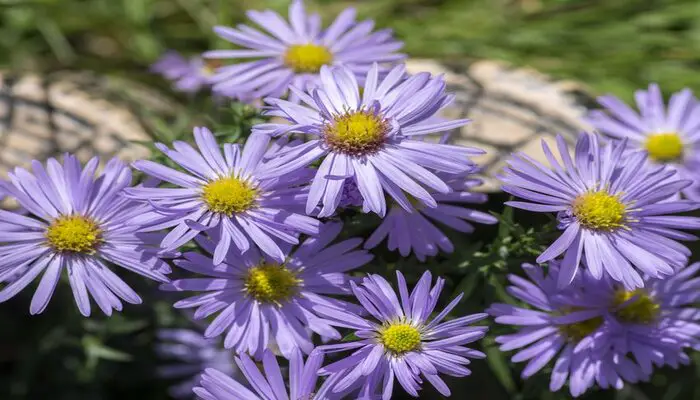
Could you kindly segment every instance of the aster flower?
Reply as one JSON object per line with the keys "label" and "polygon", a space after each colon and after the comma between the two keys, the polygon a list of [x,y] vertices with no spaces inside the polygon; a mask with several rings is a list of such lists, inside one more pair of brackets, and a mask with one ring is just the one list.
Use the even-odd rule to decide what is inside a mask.
{"label": "aster flower", "polygon": [[412,251],[420,261],[424,261],[427,256],[436,256],[439,250],[449,253],[454,252],[454,246],[447,236],[436,226],[433,221],[443,224],[460,232],[469,233],[474,232],[474,227],[470,222],[489,224],[494,224],[498,222],[496,218],[489,214],[461,206],[461,204],[477,204],[484,203],[487,199],[487,195],[480,193],[472,193],[470,189],[482,184],[482,180],[463,175],[443,177],[453,191],[445,194],[438,193],[433,195],[437,203],[437,207],[429,208],[419,204],[414,205],[404,197],[404,205],[394,204],[380,225],[366,241],[364,247],[368,249],[374,248],[383,240],[388,237],[388,248],[393,251],[398,249],[402,257],[407,257]]}
{"label": "aster flower", "polygon": [[150,70],[155,73],[159,74],[173,82],[174,88],[179,91],[187,93],[195,93],[204,88],[211,86],[211,79],[216,69],[219,65],[211,60],[207,61],[199,57],[194,57],[187,59],[175,51],[168,51],[155,63],[151,66]]}
{"label": "aster flower", "polygon": [[0,220],[14,227],[0,232],[0,283],[12,282],[0,289],[0,303],[9,300],[44,272],[30,305],[30,314],[38,314],[45,310],[65,268],[78,309],[85,317],[91,313],[90,296],[94,299],[101,310],[109,316],[113,310],[122,311],[122,301],[132,304],[141,304],[141,298],[107,266],[111,263],[148,278],[162,282],[169,281],[163,273],[169,271],[168,264],[156,257],[159,235],[139,233],[139,217],[148,217],[148,207],[134,202],[122,196],[123,190],[131,184],[131,172],[125,164],[116,159],[110,160],[102,173],[95,177],[99,159],[93,157],[83,169],[75,156],[66,155],[62,164],[52,158],[48,160],[45,167],[37,161],[32,162],[32,173],[19,167],[9,174],[11,182],[0,181],[0,187],[20,204],[27,214],[23,214],[0,210]]}
{"label": "aster flower", "polygon": [[643,287],[642,273],[657,278],[672,274],[674,269],[686,265],[690,251],[676,240],[696,240],[695,236],[679,230],[700,228],[700,218],[672,215],[696,209],[698,204],[690,201],[668,200],[672,196],[689,185],[690,181],[669,179],[677,172],[647,163],[644,152],[625,153],[625,142],[601,145],[595,135],[583,134],[579,137],[575,150],[575,159],[571,158],[563,138],[556,138],[563,166],[558,163],[548,146],[543,141],[543,150],[553,168],[549,168],[521,153],[512,158],[502,177],[504,191],[529,201],[510,201],[507,205],[535,212],[556,212],[562,235],[536,259],[538,263],[544,263],[564,254],[559,284],[564,287],[573,280],[583,258],[594,279],[601,279],[605,273],[629,288]]}
{"label": "aster flower", "polygon": [[193,398],[193,389],[199,382],[201,378],[201,372],[208,368],[213,368],[231,377],[237,372],[231,352],[223,349],[218,339],[206,339],[201,332],[191,329],[162,329],[157,332],[159,341],[156,350],[160,357],[171,360],[169,364],[158,367],[158,375],[165,378],[184,379],[169,389],[170,396],[177,398]]}
{"label": "aster flower", "polygon": [[694,184],[684,189],[684,194],[691,199],[700,200],[700,117],[700,104],[689,89],[685,89],[672,95],[667,109],[658,85],[650,84],[647,91],[639,90],[634,92],[639,114],[613,95],[602,96],[597,99],[604,109],[592,111],[587,118],[589,123],[604,134],[615,139],[627,139],[628,147],[648,152],[650,162],[677,169],[679,173],[677,179],[691,180]]}
{"label": "aster flower", "polygon": [[[372,33],[374,21],[355,22],[355,10],[350,8],[341,13],[327,29],[322,29],[319,14],[306,14],[302,0],[294,0],[289,7],[289,23],[278,14],[270,10],[262,11],[248,11],[248,17],[264,29],[265,33],[245,25],[239,25],[237,29],[220,26],[213,28],[219,37],[243,48],[236,50],[217,50],[204,53],[205,58],[248,59],[254,60],[221,67],[214,77],[214,89],[244,94],[245,98],[281,97],[287,94],[290,86],[304,88],[317,85],[319,81],[319,72],[322,66],[345,65],[358,77],[364,75],[373,63],[389,64],[401,61],[405,56],[397,52],[404,44],[393,39],[391,30],[383,30]],[[298,100],[295,94],[290,94],[292,102]],[[387,68],[381,66],[381,71],[385,72]]]}
{"label": "aster flower", "polygon": [[684,348],[699,348],[700,328],[700,310],[695,305],[700,297],[700,281],[695,277],[700,267],[700,263],[696,263],[675,272],[672,276],[661,279],[645,277],[645,288],[628,290],[610,279],[595,280],[588,273],[582,276],[581,290],[586,291],[586,308],[599,310],[605,317],[608,325],[610,345],[616,354],[631,354],[645,374],[652,374],[654,364],[659,367],[669,365],[675,368],[682,364],[689,364],[691,359],[683,352]]}
{"label": "aster flower", "polygon": [[[234,349],[235,353],[248,353],[260,357],[271,338],[275,340],[282,354],[289,359],[297,347],[307,354],[314,350],[310,335],[314,332],[328,339],[341,339],[340,334],[323,318],[318,316],[314,309],[316,305],[354,309],[351,304],[326,296],[331,295],[348,294],[350,277],[345,272],[358,268],[371,260],[373,256],[363,250],[356,250],[363,240],[359,238],[350,239],[331,245],[342,229],[341,223],[327,223],[323,228],[319,236],[305,240],[295,251],[286,251],[286,262],[280,263],[252,248],[243,254],[232,250],[220,265],[214,266],[211,259],[198,253],[186,253],[183,260],[174,261],[180,267],[203,277],[176,280],[162,287],[166,291],[194,291],[202,293],[175,303],[175,308],[197,308],[194,317],[200,319],[217,314],[205,332],[205,336],[209,338],[226,333],[223,346]],[[213,244],[209,241],[200,239],[199,243],[206,251],[213,252]]]}
{"label": "aster flower", "polygon": [[557,283],[560,270],[558,263],[552,262],[545,277],[541,268],[528,264],[522,265],[528,279],[510,275],[511,286],[507,288],[508,293],[532,308],[525,308],[508,304],[495,304],[487,311],[496,317],[495,322],[519,327],[518,333],[496,337],[502,351],[520,350],[512,358],[513,362],[527,362],[521,376],[527,379],[555,360],[550,382],[550,390],[559,391],[568,380],[570,393],[576,398],[595,385],[600,387],[621,389],[625,382],[633,383],[650,379],[654,366],[660,367],[666,365],[676,367],[689,361],[682,348],[697,345],[697,337],[700,333],[697,310],[688,307],[698,299],[698,284],[689,278],[700,269],[700,264],[694,265],[664,281],[649,278],[645,289],[628,290],[606,277],[602,280],[594,279],[588,271],[583,271],[570,286],[559,290]]}
{"label": "aster flower", "polygon": [[272,106],[269,115],[286,118],[291,124],[260,124],[256,134],[282,135],[297,132],[311,136],[312,140],[281,155],[270,168],[282,173],[300,168],[318,159],[322,161],[312,182],[306,206],[307,213],[312,213],[318,204],[323,203],[319,216],[332,216],[340,202],[345,182],[354,181],[363,198],[365,211],[372,211],[384,217],[386,210],[385,192],[406,208],[406,194],[431,208],[438,206],[432,193],[448,193],[452,190],[447,183],[432,171],[455,174],[470,171],[474,164],[467,157],[483,153],[476,149],[419,140],[426,135],[447,131],[466,124],[469,120],[436,121],[434,115],[452,100],[453,96],[445,94],[444,79],[431,77],[427,72],[403,79],[405,67],[397,66],[382,81],[378,79],[379,70],[376,63],[369,72],[362,96],[354,75],[346,68],[321,68],[321,86],[309,94],[293,89],[306,105],[297,105],[285,100],[273,99],[265,100]]}
{"label": "aster flower", "polygon": [[[12,224],[7,223],[0,221],[0,231],[6,231],[17,228],[16,227],[16,226]],[[2,204],[6,197],[5,193],[2,192],[2,188],[0,186],[0,204]]]}
{"label": "aster flower", "polygon": [[595,385],[596,379],[617,382],[622,375],[627,382],[635,382],[649,378],[623,354],[613,358],[611,353],[606,353],[602,344],[606,335],[602,310],[586,308],[586,302],[593,299],[575,286],[583,278],[577,277],[574,284],[562,289],[557,288],[561,270],[558,263],[551,262],[546,277],[540,267],[524,263],[523,268],[529,280],[513,275],[508,275],[512,285],[506,289],[509,294],[534,308],[526,308],[509,304],[493,304],[487,312],[496,317],[495,323],[518,326],[520,330],[515,334],[499,336],[495,341],[501,345],[500,351],[521,350],[512,357],[513,362],[528,362],[521,375],[525,379],[529,378],[555,359],[549,387],[551,391],[559,391],[568,381],[571,395],[577,397]]}
{"label": "aster flower", "polygon": [[343,344],[320,346],[318,351],[333,352],[355,350],[348,357],[326,366],[318,372],[323,375],[331,375],[331,393],[337,393],[359,387],[360,398],[368,398],[380,393],[383,400],[391,399],[395,377],[408,393],[417,398],[423,377],[445,396],[451,395],[449,389],[439,374],[461,377],[469,375],[468,358],[484,358],[484,353],[464,347],[469,343],[482,339],[488,327],[474,327],[469,325],[486,317],[486,314],[477,314],[458,318],[445,322],[441,322],[462,298],[462,293],[432,319],[430,319],[444,285],[444,280],[440,278],[431,289],[432,278],[429,270],[425,272],[410,295],[403,275],[397,271],[400,297],[396,295],[388,282],[380,275],[370,275],[364,278],[360,286],[351,283],[353,292],[363,307],[376,321],[369,320],[349,311],[318,305],[316,310],[333,320],[336,325],[352,329],[360,340]]}
{"label": "aster flower", "polygon": [[207,128],[194,128],[194,136],[199,152],[185,142],[175,141],[173,151],[162,144],[155,145],[168,157],[187,172],[183,172],[149,161],[142,160],[134,162],[135,168],[151,176],[172,184],[178,188],[132,188],[127,190],[127,194],[134,198],[149,202],[162,217],[148,220],[151,231],[175,227],[162,241],[162,247],[169,250],[176,249],[203,232],[216,232],[220,239],[214,252],[214,264],[220,264],[231,246],[242,252],[256,247],[277,261],[284,261],[284,255],[278,242],[296,244],[300,233],[314,235],[318,233],[320,223],[315,219],[297,212],[307,195],[307,189],[298,185],[305,180],[304,170],[282,176],[267,172],[262,159],[268,147],[269,139],[259,135],[248,139],[242,151],[238,144],[225,144],[223,155],[212,133]]}
{"label": "aster flower", "polygon": [[200,381],[200,386],[194,389],[194,393],[203,400],[257,399],[274,400],[323,400],[327,399],[327,385],[322,385],[320,389],[316,391],[318,377],[317,372],[323,361],[323,353],[314,351],[304,363],[302,353],[297,349],[292,353],[289,369],[289,390],[285,386],[285,380],[282,375],[280,366],[271,351],[265,350],[262,361],[262,372],[248,355],[243,354],[236,358],[236,363],[249,383],[247,387],[233,379],[227,374],[212,368],[206,369]]}

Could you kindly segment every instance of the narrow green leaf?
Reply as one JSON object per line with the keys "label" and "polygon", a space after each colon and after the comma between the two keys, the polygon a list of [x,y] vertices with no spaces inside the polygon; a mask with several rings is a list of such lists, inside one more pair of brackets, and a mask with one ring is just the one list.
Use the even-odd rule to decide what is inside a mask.
{"label": "narrow green leaf", "polygon": [[504,354],[495,346],[490,346],[486,348],[487,359],[486,359],[489,366],[492,371],[501,384],[509,394],[513,395],[517,389]]}
{"label": "narrow green leaf", "polygon": [[40,17],[37,26],[38,31],[40,32],[48,44],[58,60],[65,64],[69,64],[76,58],[76,54],[68,40],[63,33],[59,25],[53,20],[49,18]]}
{"label": "narrow green leaf", "polygon": [[128,354],[108,347],[101,343],[101,341],[95,336],[88,335],[83,337],[83,347],[88,360],[88,365],[96,365],[98,360],[102,359],[110,361],[121,362],[132,361],[132,356]]}
{"label": "narrow green leaf", "polygon": [[344,338],[340,341],[345,342],[349,342],[356,341],[360,340],[360,338],[356,336],[354,332],[353,332],[343,337]]}
{"label": "narrow green leaf", "polygon": [[488,281],[490,286],[493,291],[493,293],[498,300],[507,303],[512,304],[516,304],[512,297],[507,293],[502,283],[498,279],[497,275],[491,275]]}
{"label": "narrow green leaf", "polygon": [[514,220],[514,211],[512,207],[506,206],[502,214],[495,216],[499,219],[498,236],[502,238],[508,235],[512,228]]}
{"label": "narrow green leaf", "polygon": [[468,299],[476,287],[480,280],[481,274],[476,271],[472,271],[467,274],[460,282],[455,289],[453,296],[460,295],[458,294],[463,293],[465,299]]}

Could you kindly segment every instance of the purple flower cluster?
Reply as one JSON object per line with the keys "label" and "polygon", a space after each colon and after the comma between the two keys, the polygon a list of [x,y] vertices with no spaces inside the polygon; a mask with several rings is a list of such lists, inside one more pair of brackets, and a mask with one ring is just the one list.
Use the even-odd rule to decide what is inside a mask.
{"label": "purple flower cluster", "polygon": [[700,282],[692,277],[700,268],[700,263],[693,264],[665,279],[645,278],[645,288],[630,290],[608,278],[597,279],[586,270],[577,276],[573,283],[562,290],[558,286],[559,276],[563,270],[557,262],[551,262],[546,276],[538,266],[523,264],[527,279],[514,275],[509,276],[512,286],[508,287],[508,293],[528,306],[526,307],[495,303],[488,311],[494,316],[497,323],[518,326],[518,333],[496,337],[502,351],[520,350],[512,357],[512,362],[528,362],[521,375],[527,379],[554,360],[549,389],[556,392],[568,382],[571,396],[579,396],[596,384],[602,388],[622,388],[625,382],[633,383],[649,380],[654,367],[670,366],[675,368],[690,361],[684,350],[700,348],[700,310],[694,307],[700,297]]}
{"label": "purple flower cluster", "polygon": [[[391,250],[399,249],[405,257],[414,252],[420,261],[455,248],[435,224],[441,224],[463,233],[475,230],[469,222],[496,223],[496,218],[462,205],[486,202],[486,196],[469,191],[482,182],[473,177],[477,168],[468,157],[480,154],[479,150],[423,140],[426,135],[446,132],[469,121],[439,119],[436,114],[454,98],[445,92],[445,80],[425,73],[409,77],[401,65],[384,74],[376,62],[360,80],[348,66],[321,66],[317,86],[289,88],[302,104],[277,98],[267,98],[267,115],[287,119],[289,123],[258,124],[242,150],[237,145],[225,144],[222,157],[211,133],[204,129],[195,129],[196,149],[177,141],[173,149],[157,146],[186,173],[147,161],[135,162],[135,168],[171,185],[161,188],[136,188],[127,190],[128,197],[148,203],[163,217],[145,221],[145,232],[175,227],[163,240],[163,249],[174,251],[193,238],[201,251],[185,253],[174,265],[197,275],[162,285],[163,290],[194,292],[194,296],[175,302],[175,308],[195,309],[194,319],[213,318],[203,334],[207,339],[222,335],[224,347],[240,355],[237,363],[256,392],[272,399],[286,396],[269,348],[273,348],[300,370],[303,353],[315,364],[322,353],[359,348],[347,361],[334,362],[320,371],[329,376],[315,398],[338,398],[348,395],[391,398],[394,379],[407,391],[417,397],[423,378],[445,395],[450,392],[440,375],[468,376],[468,358],[481,358],[483,354],[462,346],[482,338],[487,328],[468,326],[486,314],[442,321],[462,297],[455,299],[434,319],[430,319],[445,282],[441,278],[431,290],[431,274],[425,274],[409,297],[403,275],[399,275],[401,304],[388,283],[377,274],[364,279],[360,287],[349,273],[373,259],[357,237],[333,243],[342,231],[342,222],[320,223],[316,218],[339,217],[347,207],[385,217],[388,202],[392,210],[373,236],[364,246],[373,249],[386,236]],[[196,393],[203,398],[228,398],[233,392],[244,398],[253,394],[218,371],[207,370]],[[353,328],[361,340],[345,344],[314,347],[313,334],[318,334],[324,343],[343,338],[336,328]],[[263,361],[266,378],[259,374],[248,356]],[[360,306],[332,297],[352,294]],[[363,367],[345,370],[358,359],[369,357]],[[403,236],[413,221],[420,221],[415,234]],[[290,139],[296,134],[307,134],[309,141]],[[299,233],[311,236],[299,244],[296,239]],[[379,322],[364,320],[366,313],[373,315]]]}
{"label": "purple flower cluster", "polygon": [[[106,315],[142,300],[116,273],[124,269],[156,281],[163,292],[188,292],[173,308],[187,309],[196,329],[170,328],[159,331],[158,353],[172,361],[158,370],[162,377],[185,379],[171,388],[171,395],[209,400],[252,399],[331,400],[345,398],[390,400],[396,387],[417,398],[426,381],[444,397],[452,394],[443,377],[467,377],[471,361],[486,355],[471,347],[487,334],[486,312],[450,318],[464,294],[441,306],[450,283],[426,270],[411,289],[400,271],[395,289],[382,275],[358,273],[375,258],[371,251],[385,241],[388,250],[423,261],[455,250],[451,232],[474,233],[476,224],[496,224],[496,217],[478,209],[488,196],[473,191],[480,183],[478,166],[470,159],[483,151],[446,143],[445,137],[470,121],[446,119],[440,114],[454,99],[442,77],[427,73],[407,74],[399,43],[388,30],[373,31],[373,21],[355,21],[355,10],[345,10],[325,29],[318,15],[306,13],[302,0],[292,1],[288,21],[273,11],[248,12],[248,17],[265,31],[245,25],[213,28],[218,35],[240,48],[206,52],[203,59],[251,60],[217,67],[200,58],[187,59],[169,52],[151,68],[174,82],[175,90],[193,93],[204,87],[239,100],[265,102],[264,113],[271,121],[254,126],[244,143],[220,143],[208,128],[195,127],[192,140],[156,145],[168,162],[137,160],[130,166],[144,175],[143,183],[132,186],[132,169],[116,158],[100,168],[97,157],[82,165],[73,154],[15,170],[0,185],[0,200],[10,196],[21,206],[17,211],[0,210],[0,303],[11,299],[41,275],[29,307],[31,315],[44,312],[64,272],[81,315],[90,316],[92,300]],[[679,242],[698,239],[686,230],[700,229],[700,218],[684,215],[698,209],[699,188],[700,105],[688,90],[672,96],[667,111],[657,85],[635,94],[641,116],[610,95],[600,100],[609,112],[593,111],[587,120],[615,141],[583,132],[572,153],[562,136],[556,139],[557,155],[545,142],[542,147],[549,167],[525,154],[515,154],[501,173],[504,191],[517,198],[505,204],[528,211],[555,213],[560,236],[535,259],[548,267],[524,264],[525,277],[511,274],[507,293],[517,301],[489,306],[496,323],[515,326],[516,332],[495,338],[502,351],[518,350],[512,362],[527,362],[521,374],[526,379],[552,363],[550,390],[556,391],[567,385],[575,397],[594,387],[621,389],[624,384],[648,380],[655,368],[688,364],[687,349],[700,349],[699,263],[688,265],[692,252]],[[348,237],[348,215],[372,214],[376,224],[362,237]]]}
{"label": "purple flower cluster", "polygon": [[589,133],[580,134],[572,155],[562,136],[557,138],[558,157],[543,141],[543,150],[550,168],[524,154],[515,154],[501,176],[504,191],[518,198],[507,205],[530,211],[555,213],[561,235],[537,259],[537,263],[548,263],[547,274],[540,266],[523,265],[528,280],[512,274],[508,293],[528,306],[495,303],[489,310],[498,323],[517,326],[519,332],[495,338],[503,351],[520,350],[511,358],[515,362],[528,362],[521,375],[527,379],[554,360],[550,385],[552,391],[560,390],[568,381],[570,393],[577,397],[592,387],[621,389],[623,384],[649,380],[655,367],[670,366],[675,368],[690,361],[684,350],[698,349],[699,315],[696,305],[700,292],[696,276],[700,264],[688,265],[692,253],[679,242],[697,240],[697,236],[686,231],[700,229],[700,219],[686,214],[699,209],[697,152],[700,135],[700,104],[687,89],[672,96],[666,111],[658,85],[651,84],[648,90],[634,93],[640,115],[612,95],[598,98],[605,110],[592,111],[586,120],[611,140],[607,141]]}

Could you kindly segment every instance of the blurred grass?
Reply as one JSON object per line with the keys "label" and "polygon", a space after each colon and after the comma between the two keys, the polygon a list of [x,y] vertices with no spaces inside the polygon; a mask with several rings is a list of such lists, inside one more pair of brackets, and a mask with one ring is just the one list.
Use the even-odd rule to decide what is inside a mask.
{"label": "blurred grass", "polygon": [[[327,22],[345,6],[357,6],[362,17],[376,19],[379,27],[391,27],[406,44],[406,51],[414,57],[430,57],[452,62],[480,58],[500,59],[519,65],[528,65],[558,77],[578,79],[588,84],[597,92],[612,92],[629,100],[633,90],[652,81],[658,81],[667,93],[687,86],[700,89],[700,74],[695,73],[700,65],[700,1],[694,0],[317,0],[307,0],[308,6],[321,12]],[[210,48],[226,46],[210,33],[213,24],[231,25],[244,20],[244,9],[272,8],[284,12],[289,0],[0,0],[0,66],[17,69],[48,70],[71,67],[144,77],[144,69],[166,49],[171,48],[187,53],[197,53]]]}

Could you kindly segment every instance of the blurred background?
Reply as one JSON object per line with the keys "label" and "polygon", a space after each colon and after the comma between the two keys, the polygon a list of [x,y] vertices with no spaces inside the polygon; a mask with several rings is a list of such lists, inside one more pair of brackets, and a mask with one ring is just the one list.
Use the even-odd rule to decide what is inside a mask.
{"label": "blurred background", "polygon": [[[578,79],[588,84],[597,92],[612,92],[629,99],[634,89],[651,81],[658,81],[666,91],[674,91],[685,86],[696,87],[700,86],[700,75],[695,72],[700,64],[700,2],[693,0],[324,0],[311,0],[309,6],[321,12],[327,20],[347,6],[357,7],[362,17],[375,19],[378,26],[393,28],[398,37],[406,41],[406,52],[415,57],[427,57],[453,61],[486,58],[506,60],[519,65],[528,65],[558,77]],[[143,75],[145,68],[167,49],[195,54],[209,48],[221,48],[226,45],[213,35],[210,28],[216,24],[231,24],[242,21],[247,8],[270,8],[285,12],[289,0],[0,0],[0,65],[17,69],[50,70],[65,68],[89,69],[119,74]]]}
{"label": "blurred background", "polygon": [[[557,78],[581,81],[594,95],[609,92],[629,101],[635,89],[655,80],[667,94],[685,87],[700,88],[700,0],[307,0],[307,7],[321,12],[326,22],[348,5],[356,7],[361,17],[375,19],[379,27],[392,27],[411,57],[434,59],[454,66],[481,59],[494,59],[531,67]],[[271,8],[286,14],[288,0],[0,0],[0,71],[47,73],[66,70],[85,70],[133,80],[158,89],[185,105],[188,114],[202,113],[204,100],[171,93],[169,83],[148,72],[149,66],[169,48],[191,56],[208,49],[230,47],[212,34],[212,25],[233,25],[243,21],[245,10]],[[0,307],[0,400],[45,400],[167,399],[172,380],[158,378],[157,370],[164,362],[156,351],[158,329],[188,325],[187,320],[171,308],[172,301],[143,280],[125,275],[127,282],[144,295],[144,306],[128,306],[122,314],[107,318],[97,315],[88,320],[78,315],[66,286],[60,288],[43,316],[28,317],[30,290]],[[503,222],[499,228],[480,228],[477,239],[455,236],[455,241],[469,242],[451,257],[434,259],[428,267],[449,277],[447,296],[462,292],[470,296],[456,313],[478,312],[503,295],[504,271],[517,269],[521,261],[530,260],[549,239],[550,220],[524,219],[502,209],[503,196],[494,195],[484,209],[496,211]],[[567,399],[566,393],[551,394],[547,390],[548,378],[543,374],[524,382],[518,379],[520,370],[488,340],[482,344],[490,359],[473,363],[473,377],[449,382],[455,398],[486,399]],[[681,400],[700,398],[696,383],[700,375],[695,365],[657,373],[652,382],[617,392],[592,392],[585,399]],[[235,108],[225,121],[235,138],[257,117],[253,111]],[[373,268],[385,272],[398,266],[395,255],[385,255]],[[414,259],[401,261],[401,269],[422,272],[426,267]],[[368,228],[360,218],[347,234],[362,234]],[[422,398],[441,398],[427,388]],[[164,132],[170,125],[156,124]]]}

